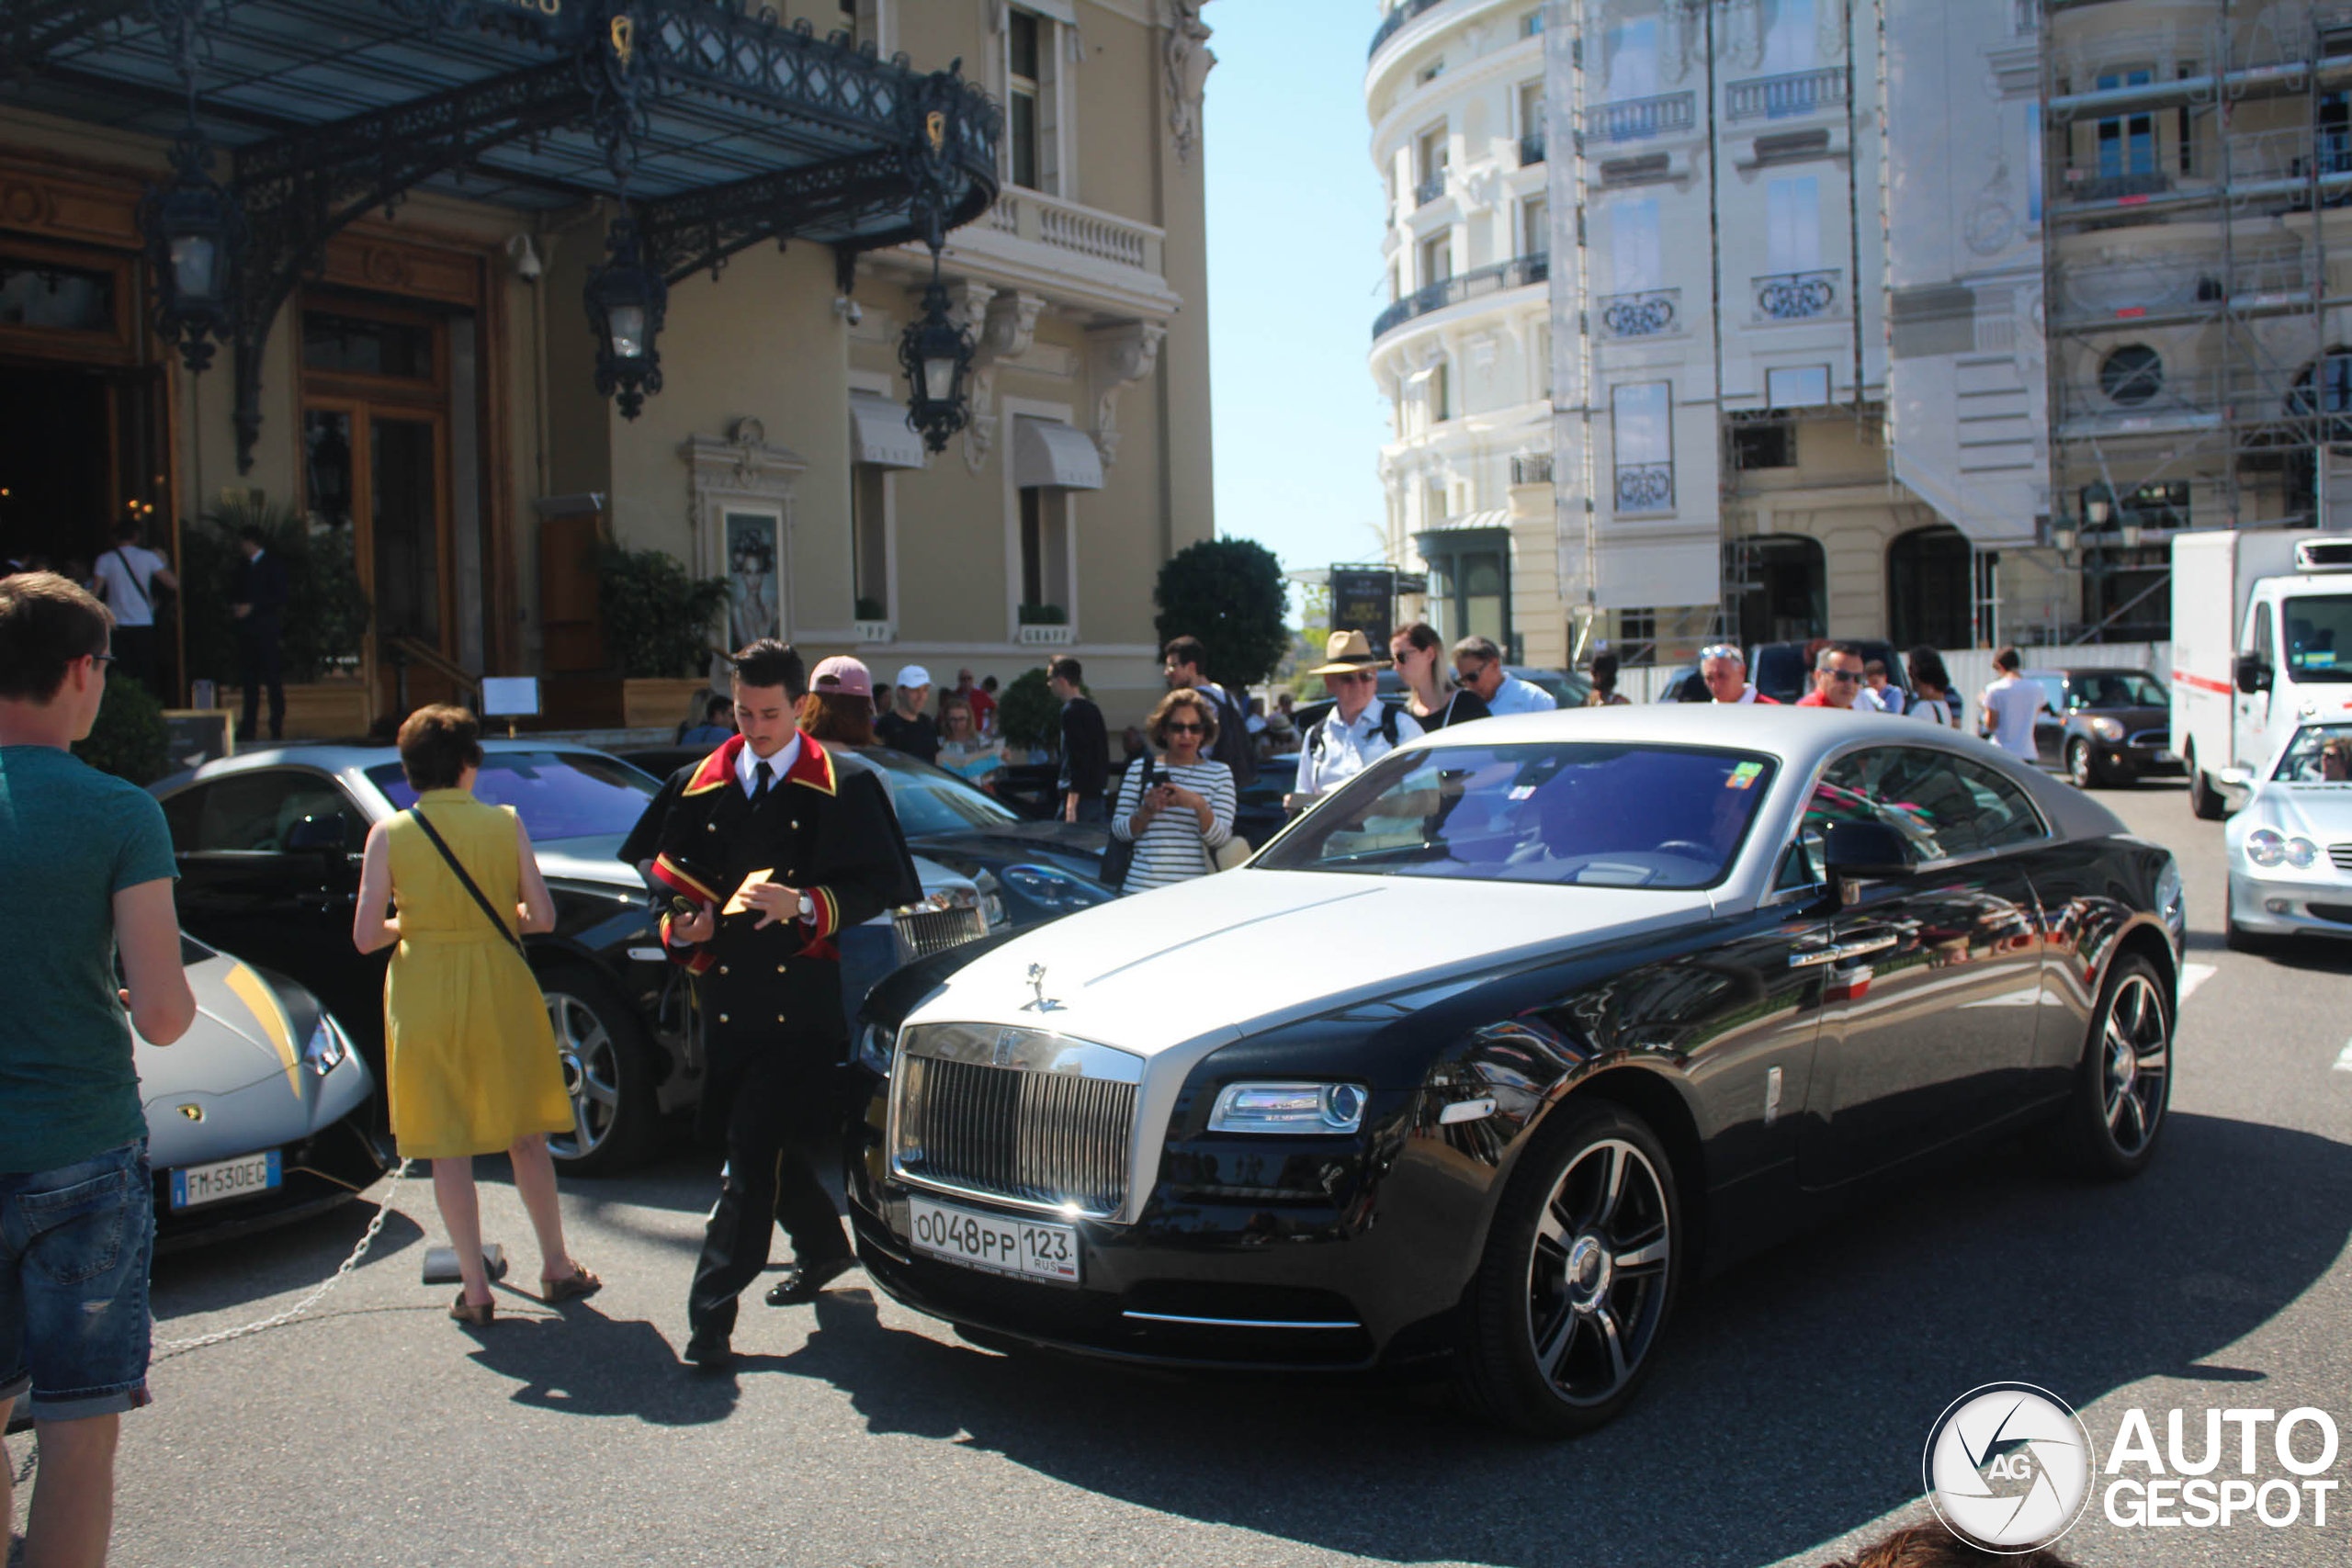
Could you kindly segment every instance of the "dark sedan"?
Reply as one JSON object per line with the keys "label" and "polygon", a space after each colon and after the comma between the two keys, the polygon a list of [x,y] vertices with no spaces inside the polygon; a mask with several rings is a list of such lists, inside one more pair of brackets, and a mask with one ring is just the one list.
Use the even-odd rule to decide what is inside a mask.
{"label": "dark sedan", "polygon": [[845,1174],[859,1256],[880,1289],[975,1336],[1128,1361],[1221,1368],[1442,1367],[1494,1421],[1532,1433],[1573,1434],[1617,1416],[1656,1363],[1684,1281],[1769,1243],[1891,1174],[2029,1126],[2090,1174],[2128,1178],[2152,1160],[2165,1120],[2183,931],[2180,879],[2167,851],[2132,837],[2097,802],[1966,736],[1855,714],[1760,710],[1728,733],[1711,711],[1651,705],[1493,720],[1408,743],[1317,805],[1248,867],[1076,913],[1048,931],[973,945],[895,976],[870,998],[857,1054],[876,1075],[865,1118],[850,1129]]}
{"label": "dark sedan", "polygon": [[2179,758],[2170,750],[2170,695],[2149,671],[2132,669],[2071,668],[2028,669],[2019,673],[2042,687],[2048,709],[2036,719],[2036,739],[2041,765],[2061,771],[2080,788],[2129,784],[2146,774],[2178,775],[2184,771]]}

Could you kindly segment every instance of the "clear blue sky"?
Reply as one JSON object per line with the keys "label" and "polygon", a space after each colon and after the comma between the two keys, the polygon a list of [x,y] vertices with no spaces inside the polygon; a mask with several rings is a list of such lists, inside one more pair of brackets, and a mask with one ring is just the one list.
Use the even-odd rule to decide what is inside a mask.
{"label": "clear blue sky", "polygon": [[1384,306],[1382,192],[1368,151],[1370,130],[1362,93],[1368,42],[1379,16],[1368,0],[1224,0],[1204,9],[1218,62],[1206,80],[1204,113],[1216,521],[1219,536],[1253,538],[1274,551],[1286,570],[1381,558],[1384,502],[1375,462],[1386,432],[1385,410],[1366,367],[1372,320]]}

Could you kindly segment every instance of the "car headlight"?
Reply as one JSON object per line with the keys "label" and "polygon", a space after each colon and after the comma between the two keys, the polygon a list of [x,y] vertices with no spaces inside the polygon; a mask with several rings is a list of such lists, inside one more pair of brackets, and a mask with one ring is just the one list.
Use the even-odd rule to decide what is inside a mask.
{"label": "car headlight", "polygon": [[303,1063],[316,1075],[323,1077],[343,1062],[350,1053],[349,1041],[331,1018],[322,1013],[304,1047]]}
{"label": "car headlight", "polygon": [[1006,866],[1000,875],[1002,884],[1042,908],[1057,914],[1089,908],[1106,900],[1103,893],[1053,867],[1030,864]]}
{"label": "car headlight", "polygon": [[2288,839],[2284,846],[2284,858],[2287,864],[2297,869],[2307,868],[2313,863],[2319,853],[2318,847],[2310,840],[2300,836]]}
{"label": "car headlight", "polygon": [[2186,929],[2184,885],[2177,863],[2168,862],[2160,875],[2155,891],[2157,907],[2177,947],[2185,941]]}
{"label": "car headlight", "polygon": [[1231,1084],[1220,1092],[1210,1118],[1209,1130],[1216,1133],[1320,1134],[1353,1133],[1359,1129],[1369,1096],[1362,1087],[1351,1083],[1253,1082]]}
{"label": "car headlight", "polygon": [[2104,739],[2112,741],[2122,739],[2124,733],[2123,726],[2113,718],[2102,716],[2092,716],[2086,722],[2086,727],[2091,733]]}
{"label": "car headlight", "polygon": [[2247,860],[2256,866],[2267,868],[2278,865],[2286,856],[2286,842],[2281,835],[2270,829],[2259,829],[2249,833],[2244,841],[2244,851]]}
{"label": "car headlight", "polygon": [[895,1049],[895,1033],[880,1023],[868,1021],[859,1029],[854,1044],[854,1060],[861,1066],[886,1078],[890,1076]]}

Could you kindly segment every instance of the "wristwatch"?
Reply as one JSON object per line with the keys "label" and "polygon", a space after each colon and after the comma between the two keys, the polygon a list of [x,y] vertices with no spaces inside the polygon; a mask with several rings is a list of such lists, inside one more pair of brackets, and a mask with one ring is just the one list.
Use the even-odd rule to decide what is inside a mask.
{"label": "wristwatch", "polygon": [[816,905],[808,894],[803,892],[797,897],[797,918],[804,922],[812,922],[816,915]]}

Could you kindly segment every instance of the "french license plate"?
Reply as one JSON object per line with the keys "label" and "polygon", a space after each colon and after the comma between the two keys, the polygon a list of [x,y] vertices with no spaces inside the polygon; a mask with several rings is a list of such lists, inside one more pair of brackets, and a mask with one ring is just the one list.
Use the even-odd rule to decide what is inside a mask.
{"label": "french license plate", "polygon": [[278,1189],[282,1182],[280,1151],[274,1150],[232,1159],[170,1171],[170,1208],[175,1211]]}
{"label": "french license plate", "polygon": [[914,1248],[928,1255],[985,1271],[1076,1284],[1080,1280],[1079,1235],[1074,1226],[1005,1217],[911,1197],[909,1202],[910,1233]]}

